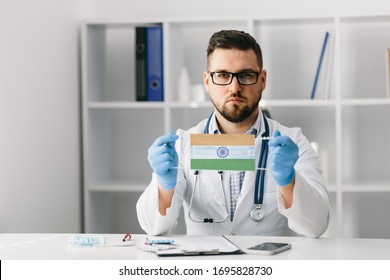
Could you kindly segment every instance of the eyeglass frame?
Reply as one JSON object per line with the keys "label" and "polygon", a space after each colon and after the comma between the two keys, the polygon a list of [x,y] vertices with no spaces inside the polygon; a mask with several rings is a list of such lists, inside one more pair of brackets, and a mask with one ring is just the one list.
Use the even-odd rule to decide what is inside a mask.
{"label": "eyeglass frame", "polygon": [[[236,78],[237,76],[237,80],[240,85],[253,85],[257,83],[258,82],[258,78],[260,75],[262,71],[261,69],[259,72],[253,71],[247,71],[232,73],[234,72],[227,72],[223,71],[219,72],[218,71],[208,72],[210,74],[213,84],[222,86],[229,85],[231,84],[235,76]],[[232,74],[230,82],[226,84],[222,84],[216,83],[215,84],[213,76],[215,73]],[[243,74],[245,73],[255,73],[256,75],[256,81],[253,83],[247,84],[241,83],[238,75]]]}

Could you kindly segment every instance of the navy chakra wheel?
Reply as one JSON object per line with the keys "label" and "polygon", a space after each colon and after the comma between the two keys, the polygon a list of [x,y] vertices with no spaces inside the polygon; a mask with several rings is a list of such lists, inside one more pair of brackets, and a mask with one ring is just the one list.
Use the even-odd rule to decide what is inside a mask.
{"label": "navy chakra wheel", "polygon": [[228,156],[229,152],[229,150],[225,147],[219,147],[217,150],[217,155],[222,158],[224,158]]}

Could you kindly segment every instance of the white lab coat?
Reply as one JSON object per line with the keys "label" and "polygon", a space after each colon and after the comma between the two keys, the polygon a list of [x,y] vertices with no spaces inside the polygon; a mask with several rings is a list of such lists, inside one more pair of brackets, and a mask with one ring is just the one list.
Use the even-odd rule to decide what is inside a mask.
{"label": "white lab coat", "polygon": [[[203,133],[207,120],[203,120],[196,126],[187,131],[177,130],[178,139],[175,146],[179,157],[179,166],[177,182],[171,206],[164,217],[160,214],[158,208],[158,197],[157,176],[153,173],[151,182],[137,202],[137,213],[139,222],[143,230],[150,235],[169,234],[176,225],[182,205],[184,209],[187,234],[198,235],[293,235],[299,234],[311,237],[317,237],[324,233],[328,225],[329,215],[329,197],[321,173],[318,157],[307,139],[302,133],[300,128],[288,128],[271,119],[267,119],[271,136],[276,129],[280,131],[282,135],[287,135],[299,146],[299,158],[295,165],[295,183],[292,207],[286,209],[276,183],[270,173],[266,170],[263,206],[265,213],[265,218],[257,223],[250,218],[250,212],[255,208],[254,201],[254,194],[256,171],[246,171],[240,196],[238,200],[233,221],[230,220],[230,172],[226,171],[223,174],[223,185],[228,204],[229,217],[224,223],[196,223],[190,220],[188,216],[189,206],[194,187],[194,171],[190,169],[190,134]],[[219,174],[215,171],[199,170],[198,184],[194,197],[191,213],[191,217],[201,220],[207,217],[216,220],[222,220],[227,216],[225,203],[220,185]],[[258,136],[255,141],[256,147],[256,167],[261,147],[261,140]],[[264,132],[264,125],[262,120],[260,135]]]}

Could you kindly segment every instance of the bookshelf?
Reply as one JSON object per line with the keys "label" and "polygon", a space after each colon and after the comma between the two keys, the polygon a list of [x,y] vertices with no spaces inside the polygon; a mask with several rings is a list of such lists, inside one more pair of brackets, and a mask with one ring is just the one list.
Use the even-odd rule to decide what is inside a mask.
{"label": "bookshelf", "polygon": [[[251,33],[259,42],[263,50],[264,66],[268,73],[268,81],[260,106],[269,110],[273,118],[288,126],[299,126],[310,140],[318,143],[321,160],[331,199],[331,222],[326,236],[390,238],[390,223],[384,223],[382,218],[389,212],[390,188],[390,147],[382,144],[390,142],[390,126],[386,123],[390,118],[390,101],[387,97],[386,51],[390,44],[390,15],[331,15],[315,17],[252,17],[242,18],[152,19],[121,21],[86,21],[81,24],[83,147],[83,165],[84,219],[86,232],[118,233],[130,231],[141,234],[136,215],[135,205],[139,196],[149,183],[152,171],[147,161],[147,149],[156,137],[179,128],[187,129],[208,116],[212,109],[210,102],[178,102],[178,78],[183,67],[187,67],[192,84],[202,84],[202,74],[206,66],[206,50],[209,37],[216,31],[223,29],[239,29]],[[139,26],[161,24],[163,28],[164,86],[164,102],[136,102],[135,85],[135,28]],[[309,99],[324,37],[326,31],[330,32],[329,45],[333,46],[323,61],[328,63],[329,71],[322,69],[314,100]]]}

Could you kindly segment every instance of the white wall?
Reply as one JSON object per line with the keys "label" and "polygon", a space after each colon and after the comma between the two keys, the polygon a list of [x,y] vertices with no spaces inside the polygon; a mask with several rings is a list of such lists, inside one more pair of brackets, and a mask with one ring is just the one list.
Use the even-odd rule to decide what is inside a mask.
{"label": "white wall", "polygon": [[21,0],[0,0],[0,161],[0,232],[79,232],[81,227],[80,164],[80,108],[79,96],[78,23],[80,19],[94,15],[94,9],[90,1],[39,0],[35,1]]}
{"label": "white wall", "polygon": [[117,17],[121,18],[132,17],[163,17],[170,16],[185,17],[220,16],[261,15],[275,15],[328,14],[343,13],[341,14],[388,12],[390,11],[390,5],[388,0],[295,0],[291,1],[287,0],[242,0],[238,1],[230,0],[213,0],[215,1],[205,0],[188,1],[182,0],[144,0],[140,1],[118,0],[96,0],[99,16],[106,17]]}
{"label": "white wall", "polygon": [[194,1],[172,0],[144,0],[140,1],[122,0],[0,0],[0,232],[76,232],[81,230],[80,98],[78,47],[78,24],[80,20],[96,18],[176,17],[227,16],[278,14],[284,15],[295,14],[315,14],[390,12],[390,6],[387,0],[328,0],[314,1],[262,0],[220,1],[200,0]]}

